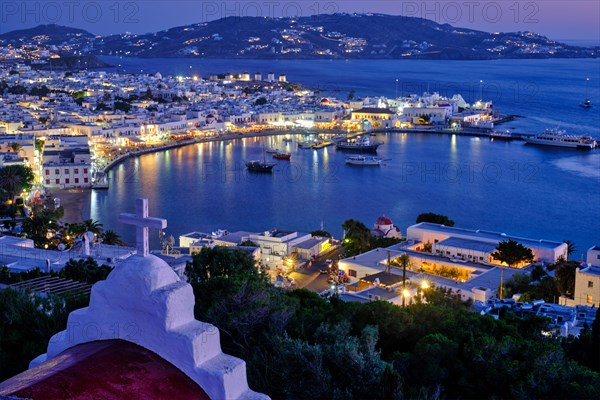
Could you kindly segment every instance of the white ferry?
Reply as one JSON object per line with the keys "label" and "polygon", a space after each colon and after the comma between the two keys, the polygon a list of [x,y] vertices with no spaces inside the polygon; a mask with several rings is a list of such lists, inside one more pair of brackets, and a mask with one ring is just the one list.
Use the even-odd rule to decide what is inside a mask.
{"label": "white ferry", "polygon": [[569,135],[563,130],[545,130],[543,133],[536,135],[524,138],[527,143],[542,145],[562,147],[585,149],[593,149],[597,147],[597,143],[591,136]]}

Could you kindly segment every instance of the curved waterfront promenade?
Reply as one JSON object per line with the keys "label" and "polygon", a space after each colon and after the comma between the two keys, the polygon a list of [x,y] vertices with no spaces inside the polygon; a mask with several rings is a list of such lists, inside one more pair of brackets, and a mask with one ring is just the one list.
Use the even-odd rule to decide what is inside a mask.
{"label": "curved waterfront promenade", "polygon": [[[274,130],[272,131],[265,131],[255,132],[248,134],[230,134],[212,137],[187,140],[161,145],[154,147],[130,151],[123,154],[112,160],[107,166],[103,168],[102,172],[106,173],[125,160],[131,157],[136,157],[145,154],[162,151],[184,146],[200,143],[214,142],[231,140],[245,138],[273,136],[311,134],[315,133],[302,130],[292,130],[288,131]],[[336,135],[344,133],[342,130],[329,130],[326,134]]]}

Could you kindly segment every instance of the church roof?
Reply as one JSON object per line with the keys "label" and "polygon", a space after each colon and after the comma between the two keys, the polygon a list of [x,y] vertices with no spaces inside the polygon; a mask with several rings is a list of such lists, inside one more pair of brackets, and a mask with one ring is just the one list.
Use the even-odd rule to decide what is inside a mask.
{"label": "church roof", "polygon": [[392,225],[393,223],[391,219],[385,216],[381,216],[376,220],[375,224],[378,225]]}
{"label": "church roof", "polygon": [[151,399],[164,398],[209,400],[210,398],[199,385],[173,365],[156,354],[136,344],[122,340],[109,340],[85,343],[66,350],[56,357],[22,373],[0,384],[0,396],[14,396],[39,400],[68,398],[75,400],[140,398]]}

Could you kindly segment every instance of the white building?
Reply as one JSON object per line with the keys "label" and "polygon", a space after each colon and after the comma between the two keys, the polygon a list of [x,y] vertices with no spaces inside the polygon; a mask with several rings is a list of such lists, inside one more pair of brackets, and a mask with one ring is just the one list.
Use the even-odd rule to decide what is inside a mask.
{"label": "white building", "polygon": [[372,235],[387,238],[400,238],[402,237],[400,229],[394,225],[393,221],[389,218],[385,216],[380,216],[376,221],[371,231]]}
{"label": "white building", "polygon": [[[538,240],[519,237],[496,232],[481,230],[472,230],[454,227],[448,227],[443,225],[423,222],[412,226],[407,229],[407,239],[419,242],[423,244],[430,243],[437,254],[449,257],[458,257],[476,262],[499,264],[498,261],[489,256],[493,251],[490,246],[496,247],[501,241],[513,240],[532,250],[534,256],[534,260],[549,263],[554,263],[561,257],[566,259],[568,247],[566,243],[544,240]],[[445,241],[451,237],[455,240]]]}
{"label": "white building", "polygon": [[[50,146],[44,151],[42,165],[42,175],[44,185],[48,187],[71,188],[82,188],[91,187],[92,181],[92,165],[90,151],[88,146],[86,137],[69,137],[65,138],[60,138],[60,144],[57,146]],[[85,141],[85,145],[81,144],[79,138]]]}

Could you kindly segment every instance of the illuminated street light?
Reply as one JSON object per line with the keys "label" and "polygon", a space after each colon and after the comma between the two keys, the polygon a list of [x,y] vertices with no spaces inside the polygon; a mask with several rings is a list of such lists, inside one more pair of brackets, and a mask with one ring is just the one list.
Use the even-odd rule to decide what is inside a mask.
{"label": "illuminated street light", "polygon": [[421,288],[424,289],[428,289],[429,287],[429,285],[427,281],[425,280],[424,279],[421,283]]}

